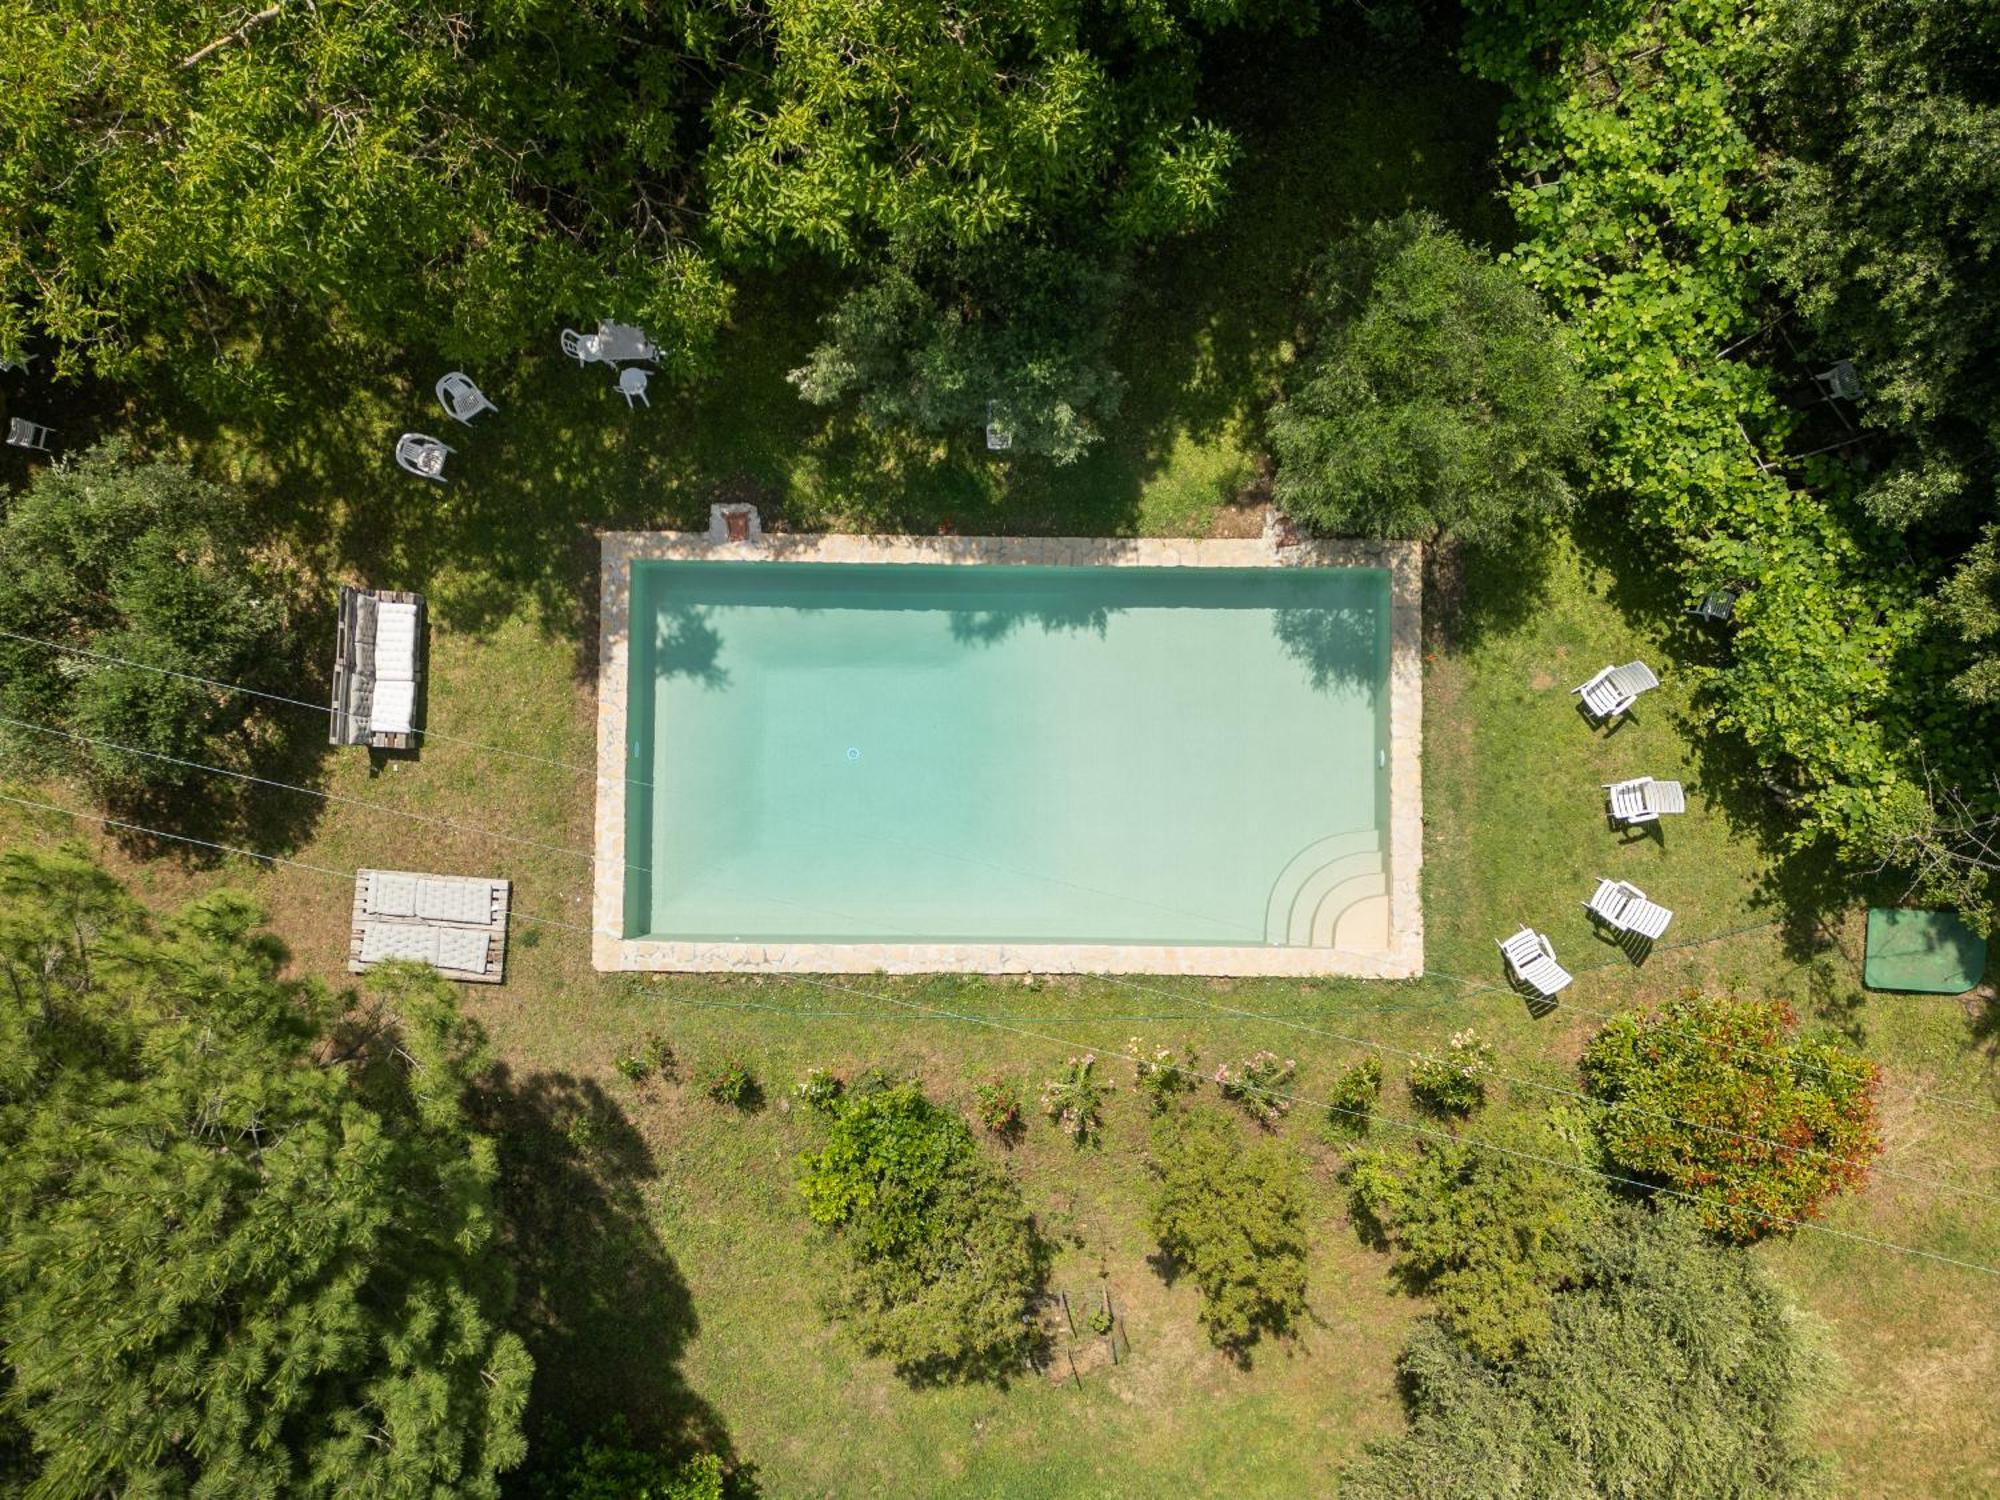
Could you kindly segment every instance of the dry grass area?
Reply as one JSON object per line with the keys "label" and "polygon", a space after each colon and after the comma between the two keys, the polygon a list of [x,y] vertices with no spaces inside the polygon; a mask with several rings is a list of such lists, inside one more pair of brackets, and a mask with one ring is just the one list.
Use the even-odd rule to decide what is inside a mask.
{"label": "dry grass area", "polygon": [[[1312,1160],[1312,1315],[1294,1339],[1265,1343],[1246,1369],[1210,1349],[1196,1325],[1193,1289],[1161,1278],[1144,1225],[1144,1108],[1129,1087],[1114,1094],[1102,1147],[1077,1150],[1038,1117],[1005,1157],[1059,1253],[1053,1283],[1080,1305],[1108,1287],[1130,1345],[1119,1365],[1086,1356],[1079,1384],[1025,1374],[1010,1386],[913,1390],[855,1351],[818,1303],[824,1270],[792,1187],[793,1161],[818,1128],[787,1096],[808,1066],[913,1074],[963,1108],[978,1078],[1011,1072],[1029,1096],[1068,1050],[1185,1041],[1210,1065],[1268,1046],[1298,1056],[1306,1098],[1375,1043],[1392,1082],[1384,1106],[1400,1116],[1402,1059],[1470,1023],[1495,1039],[1509,1083],[1488,1112],[1538,1109],[1574,1084],[1573,1058],[1600,1015],[1701,983],[1789,995],[1809,1023],[1847,1030],[1888,1065],[1886,1168],[1863,1196],[1835,1206],[1828,1227],[1978,1261],[2000,1260],[1995,1198],[1947,1193],[1935,1181],[2000,1195],[2000,1093],[1976,1032],[1985,1012],[1949,999],[1863,995],[1854,912],[1787,904],[1791,886],[1701,756],[1677,675],[1624,730],[1594,737],[1566,706],[1566,688],[1607,659],[1673,660],[1672,629],[1618,604],[1582,554],[1564,553],[1530,609],[1457,619],[1436,644],[1428,701],[1429,917],[1434,978],[1407,984],[974,979],[792,981],[596,976],[586,957],[590,776],[592,708],[571,641],[518,618],[472,633],[438,628],[431,723],[446,734],[413,760],[328,756],[320,785],[332,798],[288,857],[317,869],[135,856],[98,831],[85,836],[156,905],[225,879],[255,890],[304,971],[344,983],[349,870],[361,864],[504,874],[516,880],[516,923],[506,987],[467,993],[505,1064],[489,1106],[505,1147],[526,1320],[539,1362],[536,1418],[578,1425],[623,1409],[644,1429],[697,1433],[756,1466],[770,1494],[1102,1495],[1327,1493],[1343,1457],[1400,1424],[1392,1363],[1419,1305],[1395,1293],[1345,1221],[1335,1150],[1304,1105],[1279,1127]],[[1844,1373],[1821,1426],[1854,1494],[1969,1497],[2000,1492],[1993,1278],[1827,1234],[1805,1233],[1758,1251],[1827,1328]],[[1595,873],[1627,875],[1679,911],[1672,939],[1641,968],[1590,938],[1577,904]],[[1560,1010],[1537,1021],[1500,984],[1492,938],[1523,919],[1545,927],[1581,977]],[[671,1040],[686,1073],[729,1057],[746,1061],[764,1084],[764,1107],[739,1114],[683,1083],[626,1084],[611,1061],[653,1031]],[[1688,778],[1694,807],[1662,837],[1623,843],[1602,824],[1596,784],[1630,769]],[[59,837],[63,819],[8,812],[7,836]],[[1465,586],[1473,609],[1492,583],[1475,576]]]}

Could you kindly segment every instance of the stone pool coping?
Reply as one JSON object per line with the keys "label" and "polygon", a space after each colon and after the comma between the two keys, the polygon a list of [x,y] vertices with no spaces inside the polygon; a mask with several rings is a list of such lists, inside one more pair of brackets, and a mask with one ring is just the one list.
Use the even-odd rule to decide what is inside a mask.
{"label": "stone pool coping", "polygon": [[[1422,754],[1421,548],[1419,543],[1287,539],[1274,531],[1249,539],[1158,539],[762,534],[752,521],[749,541],[730,541],[720,515],[708,532],[608,532],[600,534],[600,634],[598,668],[598,749],[592,963],[600,971],[716,971],[762,973],[1114,973],[1237,976],[1407,978],[1423,972],[1423,934],[1419,887],[1422,852]],[[1142,945],[1057,943],[737,942],[623,938],[625,847],[624,780],[631,564],[649,560],[696,560],[743,563],[871,563],[1238,568],[1303,566],[1382,568],[1390,576],[1389,749],[1390,803],[1387,836],[1387,911],[1381,941],[1359,947]]]}

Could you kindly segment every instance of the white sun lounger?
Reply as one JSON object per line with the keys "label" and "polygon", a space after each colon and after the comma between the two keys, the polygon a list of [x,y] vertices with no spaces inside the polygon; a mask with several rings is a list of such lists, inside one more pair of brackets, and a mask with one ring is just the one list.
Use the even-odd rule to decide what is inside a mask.
{"label": "white sun lounger", "polygon": [[1640,694],[1659,686],[1659,679],[1643,661],[1636,660],[1620,666],[1608,666],[1571,692],[1581,697],[1586,712],[1598,723],[1627,712]]}
{"label": "white sun lounger", "polygon": [[1673,916],[1673,911],[1652,901],[1637,887],[1629,883],[1600,879],[1595,894],[1584,904],[1590,913],[1615,931],[1632,935],[1651,941],[1663,935]]}
{"label": "white sun lounger", "polygon": [[1511,937],[1497,942],[1510,970],[1519,981],[1533,988],[1545,997],[1553,997],[1573,982],[1573,976],[1556,960],[1552,947],[1544,936],[1530,928],[1524,927]]}
{"label": "white sun lounger", "polygon": [[1663,815],[1684,813],[1686,809],[1684,788],[1679,781],[1658,781],[1648,776],[1603,786],[1608,795],[1610,816],[1614,821],[1627,825],[1653,822]]}

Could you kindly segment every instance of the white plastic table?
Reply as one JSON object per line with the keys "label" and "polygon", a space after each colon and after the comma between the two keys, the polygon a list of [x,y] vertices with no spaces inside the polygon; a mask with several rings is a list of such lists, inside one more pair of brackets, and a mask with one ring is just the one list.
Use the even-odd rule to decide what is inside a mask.
{"label": "white plastic table", "polygon": [[598,358],[612,361],[629,360],[653,361],[657,358],[657,348],[639,326],[601,321],[598,328],[596,352]]}

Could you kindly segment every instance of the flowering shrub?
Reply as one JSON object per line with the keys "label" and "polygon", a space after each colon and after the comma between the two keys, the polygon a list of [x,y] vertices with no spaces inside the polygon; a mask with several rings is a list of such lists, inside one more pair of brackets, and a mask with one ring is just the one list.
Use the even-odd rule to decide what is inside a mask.
{"label": "flowering shrub", "polygon": [[1581,1065],[1586,1091],[1605,1104],[1596,1127],[1607,1156],[1618,1168],[1671,1185],[1696,1203],[1705,1226],[1730,1238],[1747,1242],[1792,1221],[1814,1218],[1830,1195],[1865,1181],[1867,1159],[1880,1150],[1876,1118],[1877,1068],[1836,1042],[1794,1039],[1795,1017],[1784,1004],[1689,994],[1650,1016],[1620,1015],[1599,1031],[1586,1048]]}
{"label": "flowering shrub", "polygon": [[1329,1093],[1327,1108],[1327,1126],[1335,1133],[1346,1136],[1362,1136],[1368,1132],[1371,1116],[1379,1099],[1382,1077],[1380,1057],[1370,1056],[1341,1072],[1335,1080]]}
{"label": "flowering shrub", "polygon": [[1470,1028],[1451,1036],[1446,1054],[1424,1053],[1412,1063],[1409,1075],[1409,1089],[1419,1104],[1439,1114],[1465,1117],[1485,1102],[1485,1077],[1493,1070],[1493,1049]]}
{"label": "flowering shrub", "polygon": [[1020,1081],[1012,1075],[996,1074],[975,1085],[975,1116],[987,1131],[1005,1140],[1017,1137],[1023,1129],[1024,1105]]}
{"label": "flowering shrub", "polygon": [[838,1112],[845,1092],[845,1083],[841,1077],[822,1068],[808,1069],[806,1077],[794,1086],[793,1095],[804,1108],[816,1114],[831,1116]]}
{"label": "flowering shrub", "polygon": [[1224,1063],[1215,1070],[1213,1078],[1223,1096],[1240,1107],[1252,1120],[1269,1128],[1289,1111],[1290,1103],[1280,1092],[1289,1087],[1298,1069],[1294,1058],[1282,1058],[1268,1050],[1261,1050],[1233,1066]]}
{"label": "flowering shrub", "polygon": [[1145,1050],[1139,1038],[1132,1037],[1124,1050],[1134,1066],[1135,1086],[1156,1113],[1167,1109],[1179,1096],[1193,1091],[1199,1085],[1199,1078],[1193,1070],[1197,1060],[1192,1048],[1184,1046],[1177,1052],[1167,1045]]}
{"label": "flowering shrub", "polygon": [[1079,1147],[1100,1133],[1102,1102],[1107,1087],[1095,1074],[1096,1058],[1093,1052],[1070,1058],[1045,1085],[1041,1097],[1042,1110]]}

